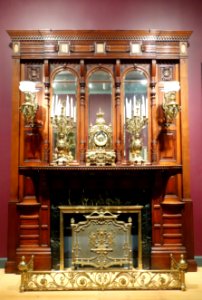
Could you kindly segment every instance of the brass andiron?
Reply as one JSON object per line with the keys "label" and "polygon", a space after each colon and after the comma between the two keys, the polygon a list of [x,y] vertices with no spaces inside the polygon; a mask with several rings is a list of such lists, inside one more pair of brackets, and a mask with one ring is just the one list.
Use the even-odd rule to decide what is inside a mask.
{"label": "brass andiron", "polygon": [[61,108],[61,112],[60,116],[56,115],[53,117],[51,117],[51,121],[53,125],[56,129],[56,144],[55,151],[53,155],[53,160],[51,164],[54,165],[67,165],[72,163],[74,159],[71,151],[70,150],[72,142],[73,144],[72,137],[70,137],[70,133],[74,136],[75,123],[73,119],[73,117],[67,116],[65,115],[65,111],[63,105]]}
{"label": "brass andiron", "polygon": [[148,118],[145,116],[141,116],[135,115],[131,118],[127,118],[126,121],[126,127],[127,131],[131,134],[130,149],[130,156],[129,158],[130,162],[137,164],[145,163],[144,162],[144,160],[142,156],[142,143],[141,132],[142,130],[146,125],[148,121]]}
{"label": "brass andiron", "polygon": [[180,255],[180,259],[178,263],[173,256],[173,254],[170,254],[171,262],[171,270],[176,270],[176,269],[180,272],[181,278],[181,290],[185,291],[186,290],[185,279],[185,272],[187,271],[188,265],[187,261],[184,259],[184,255],[182,254]]}
{"label": "brass andiron", "polygon": [[38,83],[30,81],[21,81],[19,87],[19,88],[25,95],[25,99],[24,103],[20,106],[20,113],[21,111],[24,117],[25,125],[28,125],[32,127],[34,126],[34,121],[38,107],[38,105],[36,101],[36,94],[39,90],[40,89],[36,87]]}
{"label": "brass andiron", "polygon": [[22,256],[21,260],[18,265],[18,270],[20,271],[21,275],[21,279],[20,292],[24,292],[25,291],[25,287],[28,282],[29,282],[29,278],[28,274],[29,270],[30,272],[34,270],[34,255],[32,255],[28,263],[27,261],[26,263],[25,256]]}

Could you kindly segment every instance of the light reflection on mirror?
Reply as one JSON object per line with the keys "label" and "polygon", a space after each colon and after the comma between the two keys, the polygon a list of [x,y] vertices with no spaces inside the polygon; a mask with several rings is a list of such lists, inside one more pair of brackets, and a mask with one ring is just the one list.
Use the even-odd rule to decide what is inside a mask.
{"label": "light reflection on mirror", "polygon": [[67,70],[57,73],[53,81],[52,86],[53,90],[52,107],[51,116],[58,115],[60,115],[61,111],[61,107],[64,107],[66,117],[67,116],[73,117],[76,122],[76,103],[77,83],[77,79],[75,75],[71,72]]}
{"label": "light reflection on mirror", "polygon": [[[129,161],[130,145],[130,135],[126,129],[126,120],[127,118],[131,119],[134,116],[144,117],[148,118],[148,99],[147,97],[148,81],[144,73],[140,70],[132,70],[127,73],[125,77],[124,84],[124,129],[125,127],[124,134],[125,146],[124,153],[125,159]],[[148,124],[142,129],[141,133],[142,145],[143,145],[142,150],[142,156],[145,162],[148,160],[147,154],[148,150]]]}
{"label": "light reflection on mirror", "polygon": [[88,80],[88,96],[89,112],[88,110],[89,118],[89,125],[91,124],[95,124],[96,117],[96,113],[98,113],[99,109],[104,112],[104,116],[106,123],[106,124],[110,124],[112,121],[112,81],[111,74],[104,70],[95,70],[90,76]]}

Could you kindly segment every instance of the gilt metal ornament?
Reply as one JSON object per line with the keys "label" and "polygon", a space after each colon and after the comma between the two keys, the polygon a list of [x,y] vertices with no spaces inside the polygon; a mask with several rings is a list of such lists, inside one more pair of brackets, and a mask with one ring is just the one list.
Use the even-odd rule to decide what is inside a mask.
{"label": "gilt metal ornament", "polygon": [[88,149],[86,155],[86,165],[88,166],[93,165],[100,166],[111,165],[115,165],[115,159],[116,157],[115,152],[112,147],[112,126],[111,124],[107,125],[104,118],[104,114],[105,113],[100,110],[99,111],[96,115],[97,116],[95,125],[90,125],[89,132],[89,136]]}
{"label": "gilt metal ornament", "polygon": [[185,272],[187,265],[182,254],[179,262],[176,261],[171,254],[171,269],[165,270],[138,270],[134,269],[126,270],[128,269],[96,270],[74,270],[70,269],[65,271],[33,271],[34,261],[33,256],[27,264],[24,256],[21,261],[18,266],[21,273],[21,277],[20,292],[31,291],[64,291],[73,290],[77,291],[94,290],[179,290],[186,291],[185,276]]}

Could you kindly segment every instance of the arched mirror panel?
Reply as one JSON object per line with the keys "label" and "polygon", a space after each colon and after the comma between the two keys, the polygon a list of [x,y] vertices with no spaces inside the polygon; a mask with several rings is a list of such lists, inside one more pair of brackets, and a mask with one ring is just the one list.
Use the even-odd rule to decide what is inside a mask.
{"label": "arched mirror panel", "polygon": [[91,74],[88,79],[88,113],[89,119],[88,117],[89,127],[91,123],[92,124],[95,124],[96,120],[97,113],[98,113],[100,109],[104,114],[104,118],[107,124],[112,123],[112,77],[110,73],[106,71],[101,69],[102,70],[96,70],[92,73]]}
{"label": "arched mirror panel", "polygon": [[78,81],[77,76],[70,70],[66,69],[58,72],[54,77],[52,83],[52,94],[51,117],[51,121],[53,130],[52,135],[52,146],[52,158],[51,160],[53,164],[71,164],[76,158],[77,138],[76,140],[77,124],[77,97]]}
{"label": "arched mirror panel", "polygon": [[124,80],[124,145],[125,143],[124,151],[124,155],[126,160],[132,163],[140,163],[147,162],[148,158],[148,100],[147,93],[148,95],[148,82],[147,78],[142,70],[133,70],[128,71]]}
{"label": "arched mirror panel", "polygon": [[106,70],[102,69],[97,69],[91,73],[88,79],[88,150],[86,154],[86,164],[89,165],[105,166],[106,165],[115,165],[116,156],[115,152],[113,148],[113,136],[112,113],[112,78],[111,73]]}

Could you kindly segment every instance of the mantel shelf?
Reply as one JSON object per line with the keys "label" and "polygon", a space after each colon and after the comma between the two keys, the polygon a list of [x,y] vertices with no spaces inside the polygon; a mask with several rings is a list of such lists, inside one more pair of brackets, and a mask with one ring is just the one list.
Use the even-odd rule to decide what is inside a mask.
{"label": "mantel shelf", "polygon": [[19,173],[22,175],[27,175],[31,173],[49,173],[55,172],[71,174],[74,173],[86,173],[84,174],[91,173],[98,174],[105,173],[116,174],[114,173],[121,174],[126,173],[130,174],[137,173],[143,173],[147,172],[152,173],[154,172],[169,173],[169,175],[174,175],[183,173],[182,172],[182,165],[154,165],[150,164],[152,165],[145,165],[127,166],[123,165],[111,166],[86,166],[82,165],[78,166],[48,166],[50,165],[44,166],[19,166]]}

